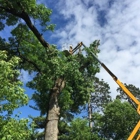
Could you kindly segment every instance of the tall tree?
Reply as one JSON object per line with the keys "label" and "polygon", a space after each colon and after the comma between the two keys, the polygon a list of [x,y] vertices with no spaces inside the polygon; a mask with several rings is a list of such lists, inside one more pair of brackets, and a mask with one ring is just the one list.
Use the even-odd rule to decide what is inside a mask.
{"label": "tall tree", "polygon": [[99,78],[95,77],[94,80],[94,92],[91,93],[88,105],[88,109],[89,125],[91,129],[93,125],[92,118],[92,113],[94,112],[98,112],[103,111],[104,107],[110,102],[112,101],[112,99],[110,93],[110,88],[108,84],[109,83],[107,83],[102,79],[100,80]]}
{"label": "tall tree", "polygon": [[[91,55],[90,51],[96,54],[95,47],[97,46],[96,41],[91,44],[89,48],[85,49],[86,56],[82,54],[76,55],[69,55],[66,51],[62,52],[58,51],[55,46],[51,45],[45,41],[42,35],[36,27],[34,23],[40,23],[42,30],[53,29],[53,25],[48,25],[49,20],[50,21],[49,17],[52,11],[41,4],[36,4],[36,1],[32,0],[24,0],[22,1],[18,0],[14,1],[2,0],[0,2],[0,13],[1,11],[0,19],[1,31],[6,23],[8,26],[12,25],[14,29],[10,30],[12,35],[8,40],[8,42],[1,38],[1,50],[5,50],[5,49],[9,52],[9,56],[15,55],[20,57],[22,60],[18,68],[22,68],[30,72],[34,72],[35,76],[28,86],[36,90],[34,97],[37,96],[43,101],[39,104],[44,106],[41,112],[43,114],[47,112],[45,132],[45,140],[57,140],[58,130],[58,122],[60,114],[65,116],[65,111],[69,110],[71,112],[78,112],[79,106],[85,104],[88,100],[91,92],[93,92],[93,82],[94,76],[99,70],[98,64]],[[42,100],[43,96],[46,98]],[[41,109],[40,105],[38,109]]]}
{"label": "tall tree", "polygon": [[112,99],[110,93],[111,93],[110,91],[110,87],[108,83],[107,83],[102,79],[100,80],[99,78],[95,77],[94,80],[94,91],[95,92],[91,93],[91,100],[90,100],[92,107],[94,110],[95,111],[102,111],[103,109],[108,103],[112,101]]}
{"label": "tall tree", "polygon": [[103,114],[101,114],[97,113],[93,114],[94,127],[93,130],[94,134],[95,132],[99,135],[103,137],[104,139],[123,140],[128,138],[133,129],[137,123],[139,119],[139,117],[137,113],[133,107],[127,102],[123,102],[123,103],[118,99],[110,103],[106,106],[104,111]]}
{"label": "tall tree", "polygon": [[[79,107],[88,102],[89,97],[91,92],[93,92],[93,86],[94,76],[96,72],[96,67],[98,71],[98,67],[97,63],[95,66],[93,59],[93,57],[91,61],[90,54],[85,57],[85,56],[74,55],[74,56],[65,57],[65,56],[62,51],[62,55],[58,55],[64,58],[63,59],[59,59],[58,63],[55,67],[55,70],[57,70],[57,73],[63,74],[63,76],[65,79],[66,85],[62,92],[60,92],[58,97],[56,101],[55,102],[57,103],[54,107],[56,106],[55,110],[54,109],[52,110],[56,112],[54,113],[59,113],[59,108],[60,106],[61,110],[60,113],[60,117],[66,118],[68,113],[69,116],[72,113],[78,113],[79,111]],[[36,78],[40,78],[39,77],[35,77],[35,78],[33,81],[29,83],[29,87],[30,85],[33,89],[35,86],[39,89],[36,89],[40,92],[36,92],[33,96],[33,99],[36,101],[37,105],[37,107],[41,110],[41,114],[44,115],[49,108],[46,109],[45,107],[46,105],[50,98],[51,92],[49,92],[49,87],[47,90],[46,88],[48,87],[44,86],[45,83],[47,86],[47,82],[49,82],[49,78],[46,82],[46,79],[37,81],[37,79]],[[95,45],[91,45],[89,49],[91,49],[93,50],[96,44],[92,43]],[[57,67],[60,65],[61,62],[61,68]],[[89,57],[91,62],[89,64]],[[56,72],[54,75],[55,76],[56,76]],[[58,117],[57,119],[55,121],[60,118]],[[53,103],[51,100],[51,104]],[[51,111],[51,115],[53,114]],[[61,77],[61,74],[60,76],[57,77]],[[59,106],[58,107],[58,102],[59,104]],[[53,66],[52,63],[51,66]],[[52,76],[54,76],[53,75],[49,75]],[[53,116],[50,117],[53,118]],[[80,59],[78,58],[81,57]],[[35,82],[40,82],[38,83]],[[39,86],[41,86],[42,84],[42,87]],[[89,70],[90,68],[90,72]]]}
{"label": "tall tree", "polygon": [[[87,113],[85,117],[83,118],[88,118],[90,127],[93,126],[92,118],[92,113],[94,112],[98,112],[103,111],[104,107],[112,100],[110,94],[110,88],[108,84],[102,79],[103,80],[100,80],[96,77],[94,77],[94,83],[93,88],[94,86],[94,92],[91,93],[89,98],[90,102],[88,104],[90,105],[90,109],[85,103],[84,107],[80,106],[81,114],[82,114],[84,110],[85,113],[85,109],[89,111],[89,108],[91,112],[88,112],[89,115],[88,116],[91,116],[91,118],[87,117]],[[46,113],[46,108],[43,106],[45,106],[46,98],[46,94],[39,96],[40,95],[35,93],[32,98],[36,103],[36,106],[30,106],[34,109],[40,111],[41,109],[41,115],[38,117],[31,117],[35,123],[37,129],[40,128],[40,129],[45,128],[45,118],[44,114]],[[77,113],[78,112],[74,112],[72,113],[70,110],[68,110],[63,113],[65,114],[61,114],[61,116],[63,119],[59,121],[59,136],[64,135],[62,134],[68,133],[69,130],[67,128],[68,124],[74,119],[74,115],[73,113]],[[44,133],[41,133],[43,132],[35,134],[37,135],[35,136],[39,138],[42,137],[43,139]],[[71,130],[72,132],[72,127]],[[86,109],[85,107],[86,105]]]}
{"label": "tall tree", "polygon": [[[123,100],[127,100],[134,108],[137,108],[136,104],[130,99],[132,98],[129,98],[123,90],[119,87],[118,89],[117,87],[117,92],[121,93],[118,95],[117,94],[117,98],[119,98]],[[129,91],[134,95],[136,99],[140,100],[140,89],[137,87],[131,84],[125,84],[127,83],[124,84]]]}

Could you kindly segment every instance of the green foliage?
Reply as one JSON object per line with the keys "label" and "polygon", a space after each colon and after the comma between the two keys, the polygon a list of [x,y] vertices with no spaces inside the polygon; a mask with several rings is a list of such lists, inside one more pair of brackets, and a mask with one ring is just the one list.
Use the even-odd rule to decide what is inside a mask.
{"label": "green foliage", "polygon": [[95,92],[91,93],[91,97],[90,102],[93,108],[93,110],[95,110],[99,111],[103,110],[106,105],[110,102],[112,101],[112,99],[110,93],[110,88],[108,84],[109,83],[107,83],[102,79],[100,80],[99,78],[95,77],[94,80],[95,78],[94,83],[94,91]]}
{"label": "green foliage", "polygon": [[[62,92],[59,96],[59,101],[61,109],[61,112],[62,116],[65,115],[65,111],[68,110],[74,113],[79,111],[79,106],[84,104],[88,102],[90,94],[90,93],[94,91],[93,83],[96,71],[97,68],[98,70],[98,66],[95,61],[91,61],[90,64],[87,60],[89,59],[89,56],[83,56],[81,61],[80,57],[82,56],[77,55],[71,55],[67,57],[61,52],[55,49],[55,46],[52,46],[51,51],[51,53],[47,55],[44,53],[45,57],[38,57],[40,56],[39,52],[36,57],[36,61],[43,74],[37,74],[32,81],[28,83],[28,86],[32,88],[37,90],[37,92],[33,95],[32,99],[34,99],[37,104],[37,105],[41,111],[41,114],[44,115],[47,111],[45,104],[49,101],[49,96],[50,90],[53,86],[56,79],[60,77],[64,78],[66,82],[66,85]],[[87,61],[88,63],[89,63],[88,68],[93,68],[91,73],[90,76],[87,67]],[[30,61],[32,58],[31,54],[32,55],[34,55],[33,52],[36,50],[32,50],[32,54],[30,52]],[[40,53],[42,49],[40,47]],[[86,62],[82,61],[82,60],[86,60]],[[43,106],[45,106],[44,110]],[[28,58],[28,53],[27,56]],[[28,68],[29,70],[29,65]]]}
{"label": "green foliage", "polygon": [[[1,31],[5,26],[4,24],[6,23],[8,26],[12,26],[17,24],[20,20],[19,19],[21,18],[21,14],[26,13],[28,16],[34,20],[34,22],[39,21],[40,24],[43,30],[51,29],[52,30],[54,29],[54,25],[50,24],[50,25],[46,23],[50,22],[50,18],[49,18],[52,12],[52,11],[45,6],[46,5],[41,4],[37,4],[36,1],[37,0],[25,0],[19,1],[21,0],[8,1],[0,0],[0,10],[1,14],[0,17],[0,27]],[[15,13],[15,9],[16,7],[16,11]],[[5,22],[5,23],[3,22],[4,20]],[[26,18],[25,15],[24,17]],[[13,14],[10,14],[11,13]]]}
{"label": "green foliage", "polygon": [[[51,46],[51,53],[47,54],[47,56],[44,52],[45,57],[40,57],[40,59],[38,59],[39,53],[38,54],[36,62],[38,62],[39,68],[42,70],[40,71],[44,74],[36,74],[32,81],[28,83],[28,86],[32,88],[38,90],[33,94],[32,98],[35,102],[36,104],[35,108],[41,111],[41,115],[45,115],[47,113],[50,95],[50,90],[53,86],[56,79],[60,77],[64,78],[66,83],[65,87],[61,93],[58,98],[59,102],[59,105],[61,109],[60,112],[60,117],[70,120],[74,117],[72,113],[80,113],[80,111],[79,107],[85,105],[89,100],[90,95],[94,90],[93,82],[95,79],[95,73],[97,72],[98,66],[94,60],[89,62],[89,56],[80,55],[73,55],[65,56],[65,54],[55,49],[55,46]],[[89,72],[89,68],[90,70],[90,75]],[[90,68],[92,68],[92,72],[91,70]],[[91,50],[93,49],[92,47]],[[34,51],[33,49],[32,52]],[[32,58],[31,56],[30,59]],[[28,68],[29,70],[29,65]],[[88,65],[88,70],[87,68]],[[39,124],[39,119],[38,122]]]}
{"label": "green foliage", "polygon": [[[122,100],[125,100],[129,102],[136,110],[137,108],[137,104],[131,100],[132,99],[128,96],[127,95],[120,87],[118,89],[117,87],[117,92],[121,93],[115,97]],[[135,98],[140,101],[140,89],[135,86],[131,84],[129,84],[127,85],[126,83],[124,84],[126,88],[130,91],[132,95],[134,95]]]}
{"label": "green foliage", "polygon": [[98,140],[102,140],[96,135],[92,134],[90,129],[88,125],[87,126],[88,122],[88,121],[84,119],[76,118],[78,119],[73,120],[70,124],[66,126],[65,122],[64,124],[63,122],[63,127],[67,127],[67,132],[59,137],[59,139],[64,140],[92,140],[90,139]]}
{"label": "green foliage", "polygon": [[28,125],[28,121],[27,119],[23,119],[19,120],[17,115],[16,118],[16,119],[11,118],[12,113],[14,110],[15,109],[24,105],[28,103],[28,98],[26,94],[24,94],[24,91],[22,87],[22,83],[19,79],[18,81],[19,72],[16,68],[16,67],[18,64],[20,59],[17,57],[13,57],[10,59],[9,60],[6,51],[0,51],[0,94],[0,108],[1,106],[0,114],[1,112],[0,119],[0,139],[3,140],[20,140],[18,139],[26,140],[31,134],[31,132],[28,128],[27,123]]}
{"label": "green foliage", "polygon": [[4,120],[1,118],[0,119],[0,133],[1,131],[0,136],[1,140],[20,140],[18,139],[27,140],[29,137],[30,139],[31,132],[28,127],[27,124],[28,124],[28,120],[26,119],[15,119],[11,118]]}
{"label": "green foliage", "polygon": [[126,102],[122,103],[121,102],[121,101],[117,99],[113,102],[108,104],[105,109],[103,113],[103,115],[97,113],[93,114],[93,121],[95,125],[93,129],[93,132],[97,133],[103,137],[104,138],[108,140],[108,139],[119,140],[117,139],[122,140],[127,139],[130,134],[134,128],[139,119],[139,117],[136,111],[132,108],[130,104]]}
{"label": "green foliage", "polygon": [[[31,124],[30,125],[32,129],[31,133],[32,132],[31,136],[30,134],[30,139],[28,140],[36,140],[34,139],[40,140],[44,140],[45,131],[44,128],[46,124],[46,117],[35,117],[29,116],[32,120]],[[40,130],[39,131],[37,130],[39,127]],[[41,128],[42,130],[40,133]]]}
{"label": "green foliage", "polygon": [[[126,83],[124,84],[129,91],[139,100],[140,100],[140,89],[137,87],[131,84],[129,84],[127,85]],[[127,99],[129,98],[123,90],[119,87],[118,89],[117,87],[117,92],[121,93],[119,94],[121,95],[117,95],[122,99],[128,100]]]}
{"label": "green foliage", "polygon": [[20,81],[17,79],[19,75],[19,71],[15,69],[15,68],[19,61],[19,58],[15,57],[13,57],[9,60],[7,60],[7,56],[6,52],[2,51],[0,51],[0,83],[0,100],[2,107],[2,111],[8,111],[9,113],[13,111],[14,109],[19,107],[28,103],[28,99],[27,95],[24,94],[24,90],[23,90],[21,81]]}

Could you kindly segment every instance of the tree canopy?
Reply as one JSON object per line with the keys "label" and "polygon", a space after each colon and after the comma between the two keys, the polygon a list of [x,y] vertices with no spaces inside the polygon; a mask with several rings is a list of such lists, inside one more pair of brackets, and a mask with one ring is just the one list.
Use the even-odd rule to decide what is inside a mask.
{"label": "tree canopy", "polygon": [[139,119],[139,116],[134,108],[132,108],[130,104],[127,102],[122,102],[118,99],[113,102],[110,103],[106,106],[104,111],[103,114],[101,114],[97,113],[93,114],[93,119],[94,125],[93,132],[99,133],[98,134],[105,139],[122,140],[127,139],[137,123]]}
{"label": "tree canopy", "polygon": [[[96,73],[99,72],[99,68],[98,64],[91,55],[90,52],[91,51],[96,54],[99,51],[94,49],[99,45],[94,41],[88,48],[84,49],[86,55],[81,54],[73,55],[67,55],[66,51],[62,52],[56,49],[56,46],[52,45],[45,41],[40,32],[45,31],[48,29],[52,30],[54,26],[52,24],[48,25],[50,18],[51,10],[41,4],[37,4],[36,1],[18,1],[0,1],[1,21],[1,30],[5,28],[5,24],[13,27],[10,32],[12,36],[7,39],[1,39],[1,50],[7,50],[9,56],[17,56],[21,58],[21,61],[17,68],[26,70],[32,73],[36,73],[32,81],[28,83],[29,87],[36,90],[35,94],[33,94],[33,99],[36,99],[36,102],[40,110],[42,115],[47,114],[47,118],[48,122],[46,128],[46,134],[50,134],[49,129],[50,122],[54,122],[53,126],[58,123],[50,120],[54,118],[58,121],[58,115],[65,117],[66,113],[64,112],[74,113],[79,112],[79,107],[87,103],[91,92],[94,90],[93,85],[94,78]],[[42,30],[36,28],[36,22],[41,25]],[[54,132],[57,134],[57,124]],[[62,82],[64,84],[62,87]]]}

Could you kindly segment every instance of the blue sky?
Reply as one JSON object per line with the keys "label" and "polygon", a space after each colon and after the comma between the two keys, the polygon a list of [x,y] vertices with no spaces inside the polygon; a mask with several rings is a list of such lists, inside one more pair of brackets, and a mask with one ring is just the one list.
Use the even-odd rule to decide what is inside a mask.
{"label": "blue sky", "polygon": [[[105,63],[117,76],[122,82],[135,85],[140,88],[139,76],[140,78],[140,46],[140,16],[139,18],[140,1],[138,0],[133,1],[129,0],[85,0],[87,1],[79,0],[76,1],[74,0],[68,1],[70,0],[60,0],[56,3],[49,0],[47,2],[48,6],[53,9],[52,22],[57,25],[56,30],[52,33],[50,37],[53,42],[57,40],[56,44],[61,48],[64,49],[65,46],[68,50],[68,45],[71,44],[75,46],[78,42],[83,41],[87,46],[96,39],[100,39],[101,44],[99,47],[100,50],[99,59]],[[114,98],[116,95],[116,88],[118,87],[111,77],[107,74],[105,70],[101,68],[101,72],[96,75],[100,78],[102,78],[110,84],[112,95]],[[47,37],[47,33],[43,35]]]}
{"label": "blue sky", "polygon": [[[133,1],[131,0],[85,0],[87,1],[81,0],[61,0],[57,1],[47,0],[38,0],[39,2],[44,4],[48,7],[53,10],[51,17],[51,22],[56,24],[56,28],[54,32],[45,32],[43,35],[46,40],[47,41],[52,44],[56,44],[59,49],[69,48],[69,44],[76,46],[80,41],[84,42],[84,44],[88,45],[96,39],[100,40],[101,45],[99,47],[100,50],[99,59],[104,62],[113,73],[124,83],[130,84],[134,84],[135,86],[140,87],[140,81],[139,83],[140,75],[140,15],[139,17],[140,1],[138,0]],[[96,75],[100,78],[108,82],[111,88],[112,97],[114,98],[117,95],[116,90],[118,86],[116,84],[112,79],[106,72],[105,70],[101,68],[101,72]],[[40,114],[31,110],[27,107],[23,107],[25,108],[20,109],[24,117],[31,113],[36,115]],[[6,36],[9,34],[7,29],[0,33],[0,35]],[[23,80],[27,82],[30,77],[26,74]],[[25,88],[27,93],[31,95],[32,90]]]}

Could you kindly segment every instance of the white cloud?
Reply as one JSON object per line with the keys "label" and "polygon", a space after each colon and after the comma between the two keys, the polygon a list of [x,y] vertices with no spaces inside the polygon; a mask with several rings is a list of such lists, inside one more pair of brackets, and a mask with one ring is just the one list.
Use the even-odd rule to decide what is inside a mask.
{"label": "white cloud", "polygon": [[33,79],[33,75],[35,74],[30,75],[28,72],[29,71],[21,70],[20,73],[19,79],[25,84]]}
{"label": "white cloud", "polygon": [[[78,1],[73,0],[69,1],[70,0],[60,0],[57,5],[59,6],[58,12],[62,15],[61,18],[65,20],[69,20],[68,24],[55,31],[55,36],[60,37],[59,46],[65,43],[72,44],[76,45],[78,42],[83,41],[87,46],[96,39],[100,39],[101,43],[99,48],[101,51],[99,55],[99,59],[101,59],[123,83],[133,84],[137,86],[140,87],[140,81],[139,83],[140,75],[140,38],[140,16],[139,18],[140,1],[138,0],[133,1],[129,0],[123,0],[125,1],[119,0],[114,1],[106,0],[93,0],[95,1],[88,0],[83,3],[82,0],[76,0]],[[98,75],[98,77],[102,78],[110,84],[111,90],[114,98],[116,94],[116,88],[118,87],[112,79],[106,72],[106,71],[101,68],[101,72]],[[105,12],[104,18],[108,21],[101,27],[98,20],[100,10],[104,10]]]}

